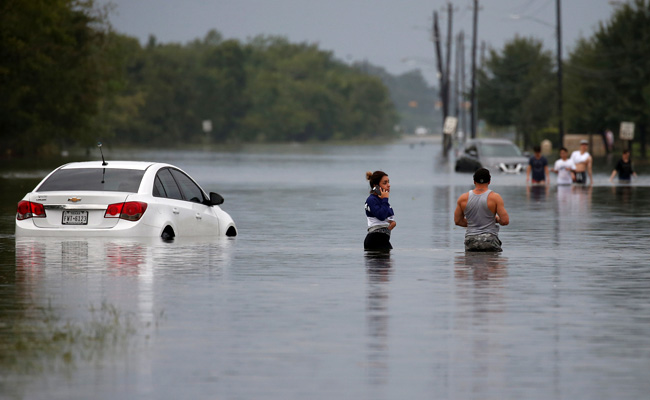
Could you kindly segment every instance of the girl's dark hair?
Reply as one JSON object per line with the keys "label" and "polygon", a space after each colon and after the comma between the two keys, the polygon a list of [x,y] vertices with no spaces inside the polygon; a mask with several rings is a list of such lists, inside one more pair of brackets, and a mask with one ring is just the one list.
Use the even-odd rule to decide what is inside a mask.
{"label": "girl's dark hair", "polygon": [[379,171],[371,172],[370,171],[366,172],[366,178],[369,182],[370,187],[372,188],[378,185],[384,176],[388,176],[385,172],[377,170]]}

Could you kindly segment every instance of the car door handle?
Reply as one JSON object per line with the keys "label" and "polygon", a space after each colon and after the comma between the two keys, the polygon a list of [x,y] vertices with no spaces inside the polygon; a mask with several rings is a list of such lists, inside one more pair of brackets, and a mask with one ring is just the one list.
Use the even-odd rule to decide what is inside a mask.
{"label": "car door handle", "polygon": [[200,213],[196,213],[195,217],[197,218],[195,219],[201,220],[202,218],[201,214]]}
{"label": "car door handle", "polygon": [[178,214],[180,213],[178,208],[173,208],[172,211],[174,214]]}

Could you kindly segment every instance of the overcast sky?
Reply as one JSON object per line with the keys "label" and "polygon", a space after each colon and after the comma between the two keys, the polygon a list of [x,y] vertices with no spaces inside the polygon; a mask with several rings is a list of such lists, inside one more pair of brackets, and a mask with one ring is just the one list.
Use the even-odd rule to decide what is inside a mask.
{"label": "overcast sky", "polygon": [[[144,44],[151,33],[161,42],[187,42],[197,38],[203,38],[210,29],[216,29],[226,37],[245,40],[258,35],[278,35],[286,37],[292,42],[318,43],[320,49],[333,51],[337,58],[350,62],[366,60],[396,74],[419,68],[431,83],[436,79],[435,61],[431,30],[433,10],[439,12],[442,34],[446,36],[447,22],[446,1],[437,0],[98,0],[99,4],[113,3],[115,7],[109,18],[115,30],[139,38]],[[549,50],[555,51],[556,0],[480,0],[478,40],[498,50],[517,34],[542,39]],[[611,0],[562,0],[562,27],[565,58],[580,36],[589,38],[600,21],[608,21],[614,9]],[[464,30],[467,50],[471,48],[473,0],[453,0],[453,35]]]}

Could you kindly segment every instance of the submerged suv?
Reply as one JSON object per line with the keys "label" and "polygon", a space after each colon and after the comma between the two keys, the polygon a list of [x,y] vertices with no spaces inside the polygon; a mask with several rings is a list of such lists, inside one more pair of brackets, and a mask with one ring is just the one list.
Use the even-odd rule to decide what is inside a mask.
{"label": "submerged suv", "polygon": [[462,152],[458,157],[456,161],[455,168],[456,172],[473,172],[482,167],[486,168],[492,171],[498,170],[507,173],[519,173],[525,171],[529,159],[521,153],[520,149],[512,142],[506,139],[473,139],[467,141]]}

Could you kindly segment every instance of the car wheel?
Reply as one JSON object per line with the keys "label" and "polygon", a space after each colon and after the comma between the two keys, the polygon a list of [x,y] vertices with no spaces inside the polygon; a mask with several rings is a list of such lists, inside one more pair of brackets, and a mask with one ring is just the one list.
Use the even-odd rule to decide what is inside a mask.
{"label": "car wheel", "polygon": [[227,230],[226,232],[226,236],[229,237],[233,237],[237,235],[237,232],[234,226],[230,226]]}
{"label": "car wheel", "polygon": [[174,239],[175,235],[174,231],[173,230],[170,226],[167,226],[163,231],[161,235],[161,238],[165,241],[171,241]]}

